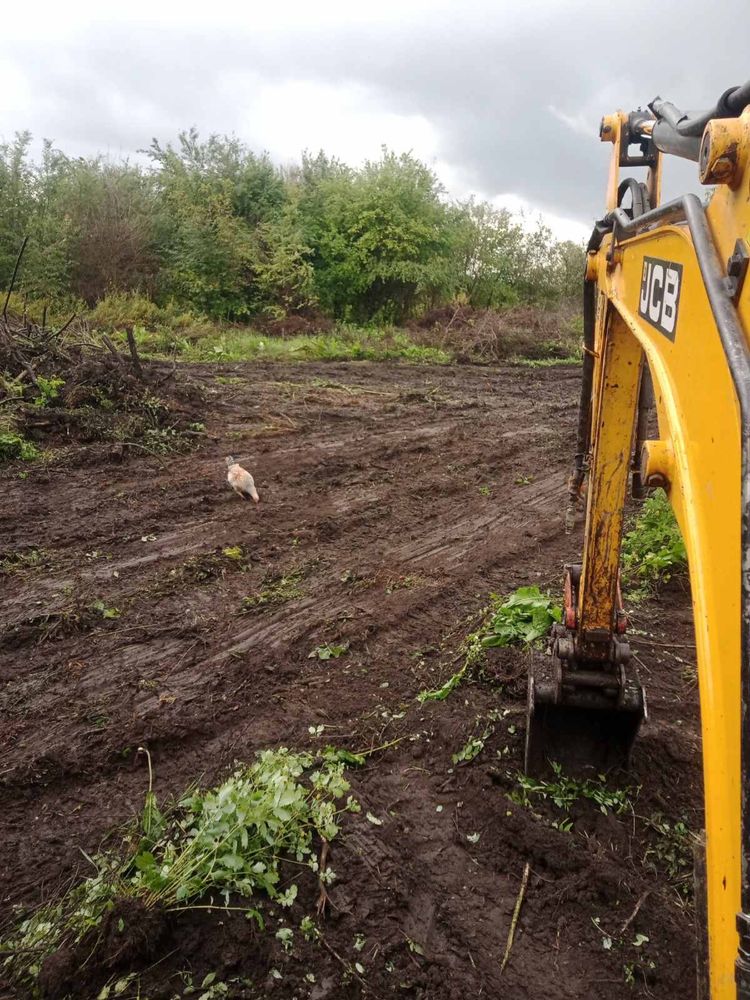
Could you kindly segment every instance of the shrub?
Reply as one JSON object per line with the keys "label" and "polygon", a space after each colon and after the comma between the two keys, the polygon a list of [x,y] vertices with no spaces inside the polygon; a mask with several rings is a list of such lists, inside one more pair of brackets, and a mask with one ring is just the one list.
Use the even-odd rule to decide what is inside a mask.
{"label": "shrub", "polygon": [[34,299],[54,304],[71,297],[93,305],[115,295],[118,312],[103,309],[97,319],[102,329],[127,324],[175,326],[154,313],[150,297],[162,307],[171,301],[217,320],[239,320],[250,317],[280,318],[317,304],[338,321],[399,323],[454,299],[483,310],[533,303],[547,306],[579,295],[584,250],[572,243],[557,241],[541,223],[531,229],[524,220],[483,202],[450,203],[435,173],[410,153],[399,155],[384,148],[381,156],[354,170],[322,154],[304,157],[300,167],[280,169],[265,155],[256,155],[235,138],[212,135],[203,141],[194,129],[179,134],[176,144],[151,144],[152,169],[103,157],[71,158],[45,141],[39,158],[31,157],[31,135],[25,131],[0,146],[0,288],[8,286],[23,235],[30,235],[16,289]]}
{"label": "shrub", "polygon": [[0,433],[0,462],[5,462],[17,459],[24,461],[31,461],[40,457],[40,453],[36,446],[30,441],[13,431],[4,431]]}

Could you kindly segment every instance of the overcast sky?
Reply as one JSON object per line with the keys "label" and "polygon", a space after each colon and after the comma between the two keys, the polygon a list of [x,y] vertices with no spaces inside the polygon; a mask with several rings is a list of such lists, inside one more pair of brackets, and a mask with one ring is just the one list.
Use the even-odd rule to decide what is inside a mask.
{"label": "overcast sky", "polygon": [[[28,128],[36,138],[49,137],[68,154],[131,156],[156,136],[164,142],[193,124],[203,133],[234,133],[257,151],[267,150],[278,163],[296,160],[303,149],[321,149],[353,164],[378,155],[382,143],[399,152],[409,150],[431,165],[454,197],[470,193],[545,216],[559,235],[580,239],[602,211],[608,149],[597,141],[601,114],[643,105],[659,93],[682,107],[710,106],[723,90],[750,77],[748,0],[662,0],[658,2],[590,0],[268,0],[191,2],[79,0],[48,3],[33,2],[5,4],[0,27],[0,138]],[[694,167],[672,170],[671,194],[691,183]]]}

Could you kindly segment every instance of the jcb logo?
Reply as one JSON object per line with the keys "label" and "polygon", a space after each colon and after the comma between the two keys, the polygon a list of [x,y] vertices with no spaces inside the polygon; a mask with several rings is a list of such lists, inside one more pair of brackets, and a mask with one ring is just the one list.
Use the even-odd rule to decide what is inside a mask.
{"label": "jcb logo", "polygon": [[682,274],[682,264],[649,257],[645,257],[643,263],[642,279],[639,303],[639,314],[669,339],[674,341],[677,320]]}

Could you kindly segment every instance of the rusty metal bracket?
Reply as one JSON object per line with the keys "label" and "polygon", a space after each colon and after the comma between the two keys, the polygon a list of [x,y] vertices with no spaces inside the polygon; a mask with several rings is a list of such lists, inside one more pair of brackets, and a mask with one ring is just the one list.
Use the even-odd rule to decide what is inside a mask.
{"label": "rusty metal bracket", "polygon": [[728,258],[726,285],[728,294],[736,306],[743,288],[750,260],[750,252],[745,241],[739,237],[736,241],[733,254]]}

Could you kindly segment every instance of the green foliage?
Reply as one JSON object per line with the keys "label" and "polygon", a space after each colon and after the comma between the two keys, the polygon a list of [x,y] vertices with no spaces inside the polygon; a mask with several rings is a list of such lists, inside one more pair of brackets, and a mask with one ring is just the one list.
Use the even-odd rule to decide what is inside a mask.
{"label": "green foliage", "polygon": [[87,318],[90,326],[94,329],[112,333],[130,326],[139,329],[182,331],[193,328],[205,321],[205,317],[194,311],[188,311],[176,305],[172,299],[159,305],[148,297],[137,291],[111,292],[98,301],[96,305],[88,314]]}
{"label": "green foliage", "polygon": [[153,282],[155,261],[152,248],[154,193],[153,178],[125,161],[113,164],[100,157],[89,159],[70,159],[45,141],[40,159],[34,162],[29,155],[30,134],[19,133],[12,144],[0,145],[0,283],[6,288],[23,236],[30,236],[22,271],[22,288],[36,298],[55,299],[71,295],[92,303],[112,288],[149,287]]}
{"label": "green foliage", "polygon": [[0,463],[18,459],[25,461],[32,461],[40,457],[40,453],[34,443],[28,440],[18,433],[11,431],[0,431]]}
{"label": "green foliage", "polygon": [[203,143],[195,130],[179,134],[177,147],[153,143],[149,154],[157,168],[156,183],[161,202],[157,225],[163,269],[161,276],[162,291],[216,318],[240,319],[261,311],[299,309],[311,303],[312,274],[297,218],[280,174],[266,157],[257,157],[236,139],[211,136]]}
{"label": "green foliage", "polygon": [[554,239],[550,230],[540,222],[531,230],[506,209],[497,209],[487,203],[470,200],[453,207],[453,252],[451,261],[455,294],[475,308],[500,308],[522,302],[547,303],[573,297],[578,293],[582,279],[584,259],[582,248],[570,242],[560,242]]}
{"label": "green foliage", "polygon": [[535,586],[519,588],[497,607],[487,626],[487,632],[482,639],[482,644],[486,647],[499,647],[520,644],[530,645],[548,634],[552,624],[561,620],[561,608],[554,603],[548,594],[544,594]]}
{"label": "green foliage", "polygon": [[359,754],[345,749],[327,745],[321,753],[322,759],[332,762],[341,762],[348,766],[358,767],[365,766],[366,758],[363,754]]}
{"label": "green foliage", "polygon": [[431,701],[441,701],[446,699],[459,685],[463,680],[466,673],[465,663],[461,668],[448,678],[446,682],[437,689],[425,690],[420,691],[417,697],[420,702]]}
{"label": "green foliage", "polygon": [[441,200],[442,189],[434,173],[409,154],[397,155],[384,148],[380,161],[368,161],[360,171],[353,171],[322,156],[304,162],[299,204],[303,230],[312,249],[316,291],[323,308],[345,319],[398,322],[411,315],[419,304],[429,302],[444,280],[445,264],[450,252],[450,217]]}
{"label": "green foliage", "polygon": [[413,363],[448,364],[452,359],[451,354],[444,349],[416,344],[407,333],[387,329],[359,328],[346,325],[329,334],[283,338],[271,337],[248,330],[216,330],[213,334],[182,345],[181,353],[186,360],[207,361],[277,360],[318,360],[323,361],[346,360],[363,360],[374,361],[401,360]]}
{"label": "green foliage", "polygon": [[574,365],[580,365],[583,357],[579,354],[571,355],[564,357],[555,357],[527,358],[516,356],[509,358],[509,363],[530,368],[545,368]]}
{"label": "green foliage", "polygon": [[632,581],[638,581],[648,589],[668,580],[674,571],[684,568],[687,563],[687,555],[684,543],[670,504],[664,491],[659,489],[645,501],[632,529],[624,536],[622,550],[623,564],[627,577]]}
{"label": "green foliage", "polygon": [[40,407],[44,407],[48,406],[56,400],[59,395],[59,391],[65,383],[64,379],[55,377],[47,378],[38,375],[36,379],[38,387],[39,393],[33,400],[33,405]]}
{"label": "green foliage", "polygon": [[[159,812],[150,786],[134,850],[126,856],[104,855],[89,859],[97,872],[22,921],[1,946],[7,954],[3,965],[16,982],[33,985],[45,958],[63,944],[74,944],[100,925],[105,915],[113,910],[120,899],[136,899],[147,907],[184,908],[206,897],[215,907],[228,906],[232,894],[248,900],[261,891],[284,907],[292,904],[299,890],[295,883],[280,891],[280,866],[284,858],[308,868],[330,881],[332,872],[319,873],[313,850],[314,834],[331,842],[338,834],[340,813],[358,808],[350,798],[342,808],[338,804],[349,790],[342,763],[325,761],[314,769],[314,757],[282,748],[261,752],[254,764],[239,769],[217,788],[188,793],[168,817]],[[260,920],[258,911],[247,905],[247,916]]]}
{"label": "green foliage", "polygon": [[[94,307],[107,297],[139,296],[156,304],[153,308],[196,312],[216,320],[243,320],[257,316],[274,318],[318,307],[340,321],[396,323],[453,299],[477,307],[498,308],[520,302],[552,303],[578,294],[583,263],[582,247],[556,241],[543,225],[533,228],[508,213],[481,202],[450,203],[434,172],[410,154],[389,152],[355,170],[321,154],[303,157],[301,166],[282,169],[232,137],[212,135],[203,140],[194,129],[179,134],[175,143],[151,143],[149,168],[101,157],[71,158],[45,141],[40,158],[31,158],[29,132],[0,145],[0,288],[7,286],[23,236],[30,235],[17,289],[55,309],[68,298]],[[152,331],[157,318],[164,340],[174,324],[148,310],[130,320]]]}
{"label": "green foliage", "polygon": [[693,872],[694,868],[693,853],[695,838],[684,821],[668,819],[660,813],[655,813],[646,819],[646,825],[654,834],[653,842],[645,852],[644,864],[651,868],[664,871],[683,898],[690,898],[693,890]]}
{"label": "green foliage", "polygon": [[468,763],[475,759],[484,748],[486,741],[493,732],[493,727],[486,727],[480,735],[476,735],[469,738],[462,748],[456,753],[452,755],[452,760],[453,764]]}
{"label": "green foliage", "polygon": [[565,815],[562,819],[555,821],[554,825],[565,832],[570,830],[573,826],[569,813],[573,805],[581,799],[593,802],[603,814],[620,814],[632,808],[632,789],[612,789],[607,786],[605,775],[600,775],[595,779],[576,780],[564,775],[560,764],[553,762],[552,767],[555,777],[555,781],[546,781],[521,774],[517,775],[517,789],[508,795],[512,801],[527,808],[531,808],[540,801],[549,801]]}
{"label": "green foliage", "polygon": [[320,660],[325,661],[333,658],[336,659],[345,654],[349,648],[349,643],[345,642],[342,644],[327,644],[321,645],[315,648],[308,654],[308,658],[316,658]]}

